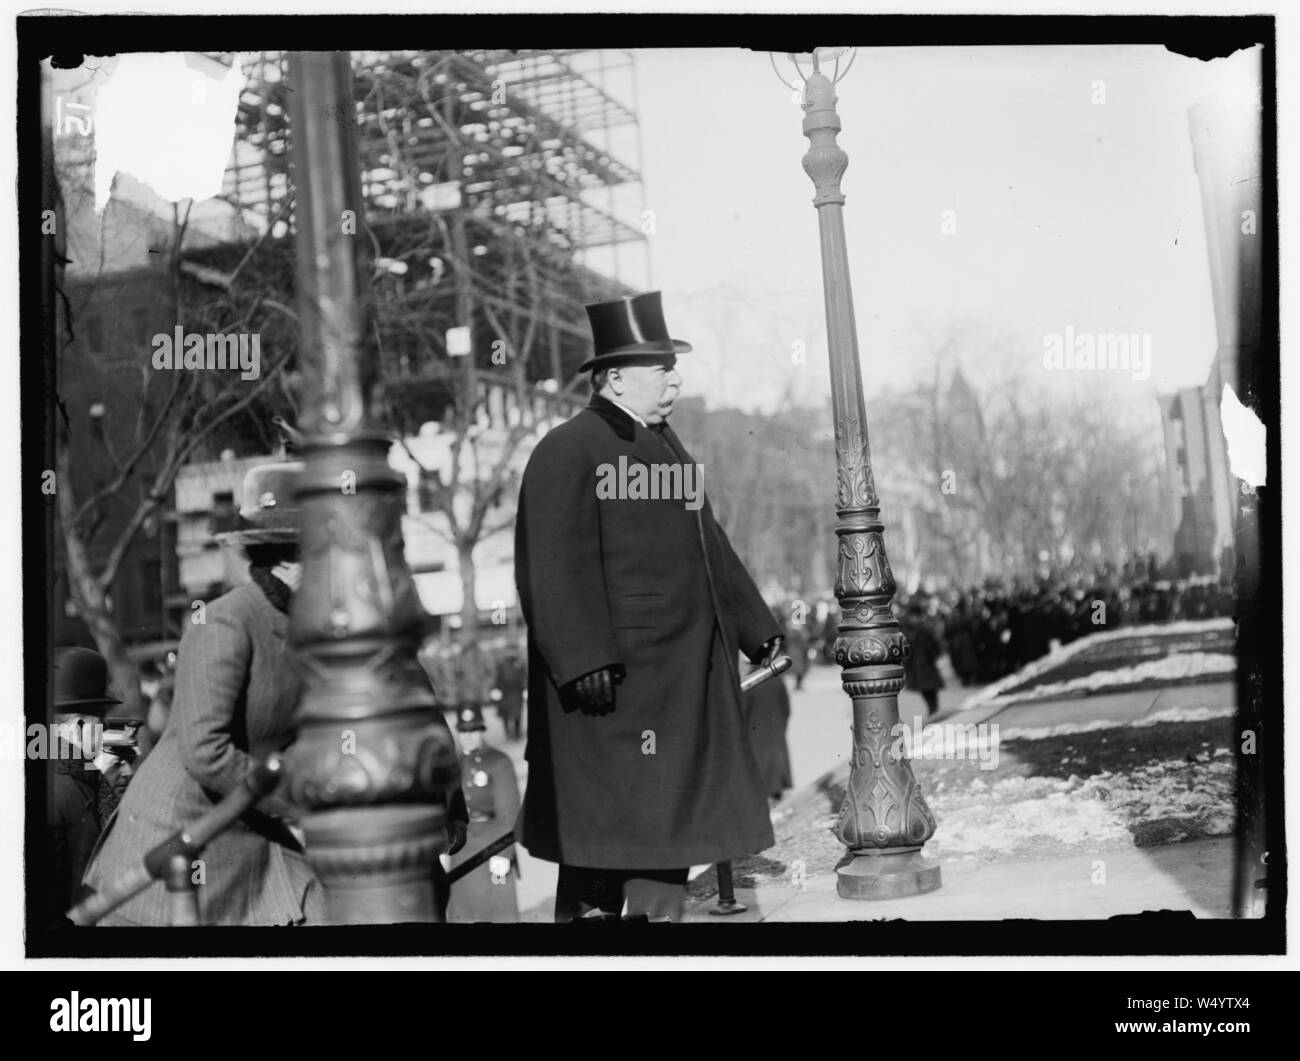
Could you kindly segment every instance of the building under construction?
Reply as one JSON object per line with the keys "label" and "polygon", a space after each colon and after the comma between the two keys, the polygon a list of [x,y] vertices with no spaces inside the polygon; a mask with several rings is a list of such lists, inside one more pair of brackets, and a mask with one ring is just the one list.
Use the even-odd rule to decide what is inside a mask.
{"label": "building under construction", "polygon": [[[366,216],[359,238],[371,240],[381,363],[393,426],[415,429],[455,399],[453,358],[468,351],[481,383],[506,375],[502,369],[523,364],[528,380],[561,391],[585,355],[588,336],[582,304],[630,291],[625,282],[647,279],[634,57],[630,51],[533,51],[354,53],[355,106]],[[249,230],[276,240],[287,234],[292,215],[285,57],[279,53],[221,57],[244,67],[248,83],[241,100],[236,148],[223,196]]]}
{"label": "building under construction", "polygon": [[[369,242],[384,425],[406,438],[405,453],[425,455],[406,530],[408,554],[429,612],[472,616],[460,571],[478,546],[476,591],[480,611],[496,610],[514,597],[509,550],[503,540],[459,543],[448,551],[441,540],[464,535],[455,527],[428,528],[440,511],[426,489],[449,488],[477,503],[480,477],[495,477],[477,457],[497,445],[493,461],[510,463],[497,483],[513,484],[529,448],[503,449],[502,433],[567,414],[574,402],[575,367],[588,356],[589,335],[582,305],[630,291],[625,279],[646,280],[634,57],[627,51],[489,52],[354,53],[355,101],[338,118],[356,120],[365,217],[339,220],[343,230]],[[259,262],[252,289],[264,294],[289,283],[294,184],[290,170],[286,56],[259,53],[212,57],[241,67],[246,77],[234,152],[222,196],[246,238],[222,252],[186,262],[196,281],[220,284],[253,245]],[[192,557],[182,557],[181,583],[186,592],[203,588],[197,572],[218,569],[198,525],[212,514],[201,506],[181,516]],[[195,479],[213,475],[214,512],[236,485],[219,461],[186,470],[186,497],[195,497]],[[447,443],[473,426],[497,432],[493,440],[479,439],[474,467],[456,468]],[[511,514],[498,484],[494,525]],[[446,426],[439,440],[420,433],[430,420]]]}

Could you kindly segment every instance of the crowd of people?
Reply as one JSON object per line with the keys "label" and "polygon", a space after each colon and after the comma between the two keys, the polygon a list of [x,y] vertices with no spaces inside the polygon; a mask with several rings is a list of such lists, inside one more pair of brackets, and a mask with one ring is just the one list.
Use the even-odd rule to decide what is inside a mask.
{"label": "crowd of people", "polygon": [[[1046,655],[1054,647],[1106,629],[1143,624],[1231,616],[1235,604],[1231,584],[1208,576],[1155,580],[1144,574],[1102,570],[1090,577],[1044,578],[1035,581],[990,579],[978,587],[934,593],[898,594],[894,609],[914,652],[908,666],[908,686],[931,700],[931,691],[942,687],[935,661],[947,653],[954,673],[965,687],[993,682]],[[798,600],[780,608],[798,686],[811,662],[831,663],[839,613],[833,601],[820,600],[808,605]]]}
{"label": "crowd of people", "polygon": [[1115,579],[1074,583],[1043,580],[1036,584],[994,582],[956,594],[918,598],[924,617],[946,648],[953,670],[963,685],[981,685],[999,679],[1044,656],[1054,647],[1106,629],[1187,619],[1202,619],[1230,615],[1234,606],[1231,587],[1206,579],[1128,583]]}

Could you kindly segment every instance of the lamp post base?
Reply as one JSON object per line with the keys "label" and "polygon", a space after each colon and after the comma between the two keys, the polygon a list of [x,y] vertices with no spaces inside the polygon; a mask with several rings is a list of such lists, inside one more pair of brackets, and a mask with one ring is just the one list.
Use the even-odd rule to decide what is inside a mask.
{"label": "lamp post base", "polygon": [[836,869],[837,893],[840,898],[856,900],[883,900],[903,898],[935,891],[941,887],[941,872],[939,862],[925,857],[919,850],[878,854],[866,853],[848,853],[849,861]]}
{"label": "lamp post base", "polygon": [[433,887],[435,859],[446,846],[444,808],[438,805],[390,804],[336,807],[306,816],[303,823],[307,838],[308,859],[324,887],[327,901],[326,923],[334,925],[410,923],[438,923],[444,919]]}

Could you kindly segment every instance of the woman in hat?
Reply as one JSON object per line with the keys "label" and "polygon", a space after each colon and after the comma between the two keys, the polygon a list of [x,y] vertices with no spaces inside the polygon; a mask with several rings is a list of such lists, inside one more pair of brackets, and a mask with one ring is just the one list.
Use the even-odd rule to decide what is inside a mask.
{"label": "woman in hat", "polygon": [[[161,739],[137,772],[87,872],[86,883],[97,889],[138,867],[145,853],[172,833],[201,816],[245,779],[254,762],[286,747],[294,737],[293,720],[301,684],[286,655],[287,622],[291,597],[299,582],[297,514],[293,507],[293,482],[301,464],[279,463],[254,467],[244,479],[238,528],[217,538],[246,547],[251,581],[196,609],[178,652],[173,708]],[[207,846],[194,869],[203,921],[211,924],[266,925],[311,923],[323,919],[322,891],[294,833],[298,810],[279,792],[264,799]],[[109,925],[167,925],[168,901],[163,885],[156,883],[99,923]]]}

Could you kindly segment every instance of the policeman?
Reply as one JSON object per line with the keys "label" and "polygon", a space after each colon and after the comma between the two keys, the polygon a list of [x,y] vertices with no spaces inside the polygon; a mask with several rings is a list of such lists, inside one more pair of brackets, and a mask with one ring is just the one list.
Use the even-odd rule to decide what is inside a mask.
{"label": "policeman", "polygon": [[[462,786],[469,815],[468,838],[463,848],[451,858],[451,869],[473,856],[514,827],[521,801],[513,763],[506,754],[486,744],[484,738],[485,724],[480,706],[461,706],[456,727],[461,748]],[[516,849],[512,846],[475,869],[452,886],[446,921],[454,923],[492,922],[513,923],[519,920],[515,880],[518,874]]]}

